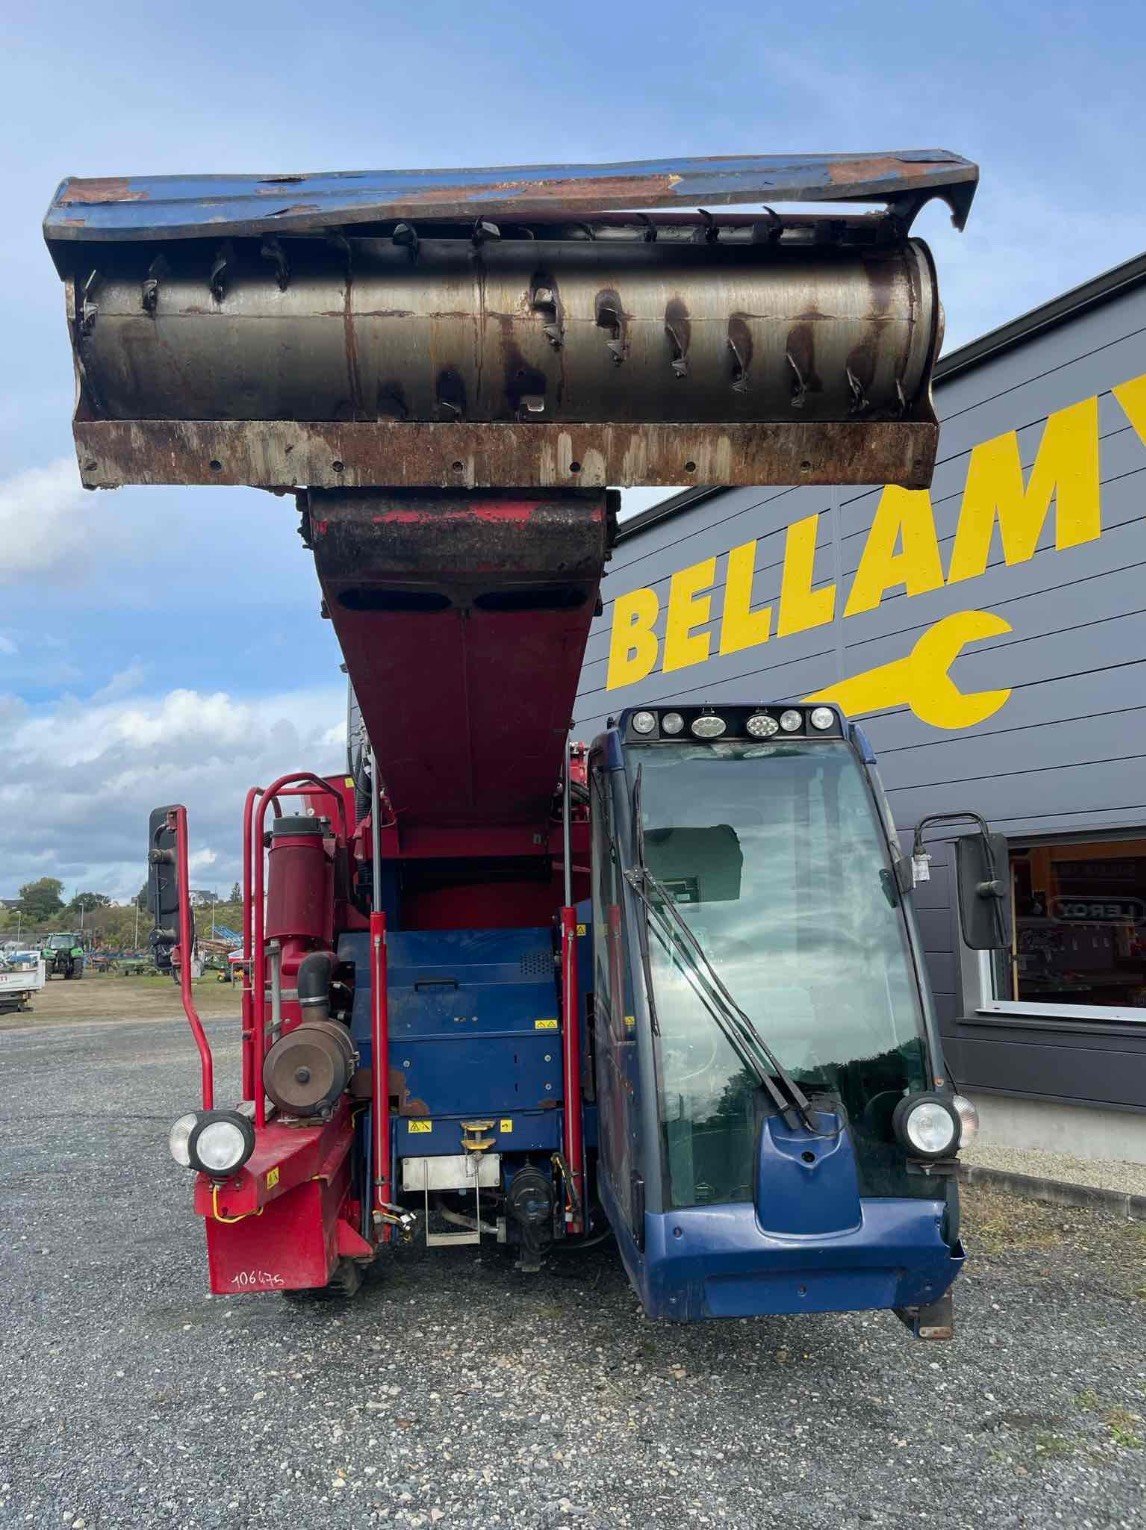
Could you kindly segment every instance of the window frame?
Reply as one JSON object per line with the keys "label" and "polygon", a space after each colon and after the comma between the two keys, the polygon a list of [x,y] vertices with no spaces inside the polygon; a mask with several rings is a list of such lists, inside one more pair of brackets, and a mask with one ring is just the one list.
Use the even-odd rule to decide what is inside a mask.
{"label": "window frame", "polygon": [[[960,930],[961,975],[965,993],[974,993],[973,1014],[985,1020],[1010,1018],[1040,1023],[1057,1022],[1146,1026],[1146,1006],[1051,1003],[1030,999],[1001,999],[997,997],[994,952],[969,950],[963,942]],[[1009,876],[1011,871],[1011,855],[1015,849],[1094,844],[1103,845],[1146,840],[1146,827],[1122,826],[1107,831],[1007,837]]]}

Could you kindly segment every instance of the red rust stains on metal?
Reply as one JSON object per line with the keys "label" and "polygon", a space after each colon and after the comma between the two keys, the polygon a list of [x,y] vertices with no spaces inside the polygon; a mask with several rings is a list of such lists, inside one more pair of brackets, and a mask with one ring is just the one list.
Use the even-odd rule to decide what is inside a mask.
{"label": "red rust stains on metal", "polygon": [[505,180],[465,186],[420,187],[409,194],[410,200],[422,204],[450,203],[499,197],[512,201],[567,204],[590,202],[599,197],[626,197],[637,207],[646,199],[670,195],[683,178],[671,172],[641,178],[622,176],[606,176],[572,180],[562,178]]}
{"label": "red rust stains on metal", "polygon": [[392,1101],[396,1101],[398,1110],[402,1116],[415,1116],[424,1117],[429,1115],[430,1111],[426,1102],[410,1095],[407,1089],[405,1070],[391,1066],[389,1070],[389,1091]]}
{"label": "red rust stains on metal", "polygon": [[148,192],[133,188],[126,177],[71,179],[57,200],[62,205],[121,203],[148,200]]}
{"label": "red rust stains on metal", "polygon": [[914,180],[929,175],[933,162],[904,160],[894,155],[877,156],[855,157],[829,163],[827,167],[829,178],[833,184],[842,185],[859,182],[894,180]]}

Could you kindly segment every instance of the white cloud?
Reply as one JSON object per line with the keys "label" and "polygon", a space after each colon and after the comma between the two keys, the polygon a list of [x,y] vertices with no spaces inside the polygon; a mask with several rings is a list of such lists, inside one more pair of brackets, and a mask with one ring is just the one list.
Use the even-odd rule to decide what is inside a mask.
{"label": "white cloud", "polygon": [[18,646],[15,640],[9,635],[0,630],[0,655],[13,656],[18,653]]}
{"label": "white cloud", "polygon": [[81,485],[75,463],[66,457],[41,468],[28,468],[0,482],[0,584],[14,584],[30,575],[42,576],[62,569],[70,574],[89,560],[84,553],[86,528],[80,525],[84,512],[85,491]]}
{"label": "white cloud", "polygon": [[247,788],[294,769],[337,772],[343,761],[345,691],[336,686],[250,699],[183,689],[156,696],[108,696],[111,686],[92,698],[32,707],[10,697],[0,697],[5,743],[5,770],[0,782],[0,895],[13,896],[21,882],[45,875],[61,877],[69,892],[81,886],[120,898],[133,896],[144,879],[148,814],[157,806],[180,801],[188,807],[193,866],[198,882],[225,892],[241,873],[241,808]]}

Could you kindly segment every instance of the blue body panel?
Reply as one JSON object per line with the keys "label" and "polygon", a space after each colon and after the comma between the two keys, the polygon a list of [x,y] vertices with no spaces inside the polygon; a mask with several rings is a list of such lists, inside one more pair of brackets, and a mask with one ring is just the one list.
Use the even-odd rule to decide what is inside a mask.
{"label": "blue body panel", "polygon": [[753,1205],[741,1204],[693,1208],[646,1215],[644,1256],[634,1263],[630,1250],[621,1249],[628,1273],[650,1316],[679,1321],[805,1312],[868,1310],[932,1304],[946,1291],[963,1265],[962,1249],[952,1250],[941,1238],[944,1202],[907,1199],[863,1199],[859,1227],[842,1234],[779,1235],[762,1230]]}
{"label": "blue body panel", "polygon": [[[496,1152],[553,1152],[562,1146],[562,1059],[553,932],[544,928],[465,931],[391,931],[387,941],[391,1088],[399,1093],[399,1106],[391,1124],[395,1157],[460,1153],[462,1120],[491,1119]],[[368,936],[356,932],[340,938],[339,959],[355,962],[356,978],[351,1031],[363,1065],[372,1066]]]}
{"label": "blue body panel", "polygon": [[761,1228],[769,1233],[785,1236],[832,1235],[853,1231],[861,1225],[862,1214],[857,1167],[852,1142],[839,1115],[818,1112],[815,1119],[821,1135],[813,1139],[804,1128],[791,1129],[775,1114],[762,1122],[758,1150],[756,1209]]}

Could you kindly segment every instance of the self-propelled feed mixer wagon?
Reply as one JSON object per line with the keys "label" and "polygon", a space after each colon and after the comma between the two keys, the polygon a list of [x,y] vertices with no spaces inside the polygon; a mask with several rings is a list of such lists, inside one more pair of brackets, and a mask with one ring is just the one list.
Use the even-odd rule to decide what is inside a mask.
{"label": "self-propelled feed mixer wagon", "polygon": [[[626,709],[585,746],[569,741],[570,714],[613,535],[618,486],[929,483],[938,439],[929,386],[942,320],[932,257],[909,227],[928,198],[942,197],[961,227],[976,185],[976,167],[943,150],[880,154],[402,173],[67,180],[55,194],[45,232],[65,288],[79,391],[74,430],[84,484],[236,484],[294,493],[360,717],[346,774],[327,778],[302,770],[250,791],[243,824],[246,974],[240,1099],[232,1109],[215,1098],[211,1051],[192,1007],[185,810],[157,809],[149,847],[157,948],[176,964],[201,1058],[202,1098],[172,1130],[172,1154],[193,1172],[214,1292],[348,1290],[392,1242],[506,1244],[522,1269],[609,1230],[647,1313],[672,1319],[890,1307],[925,1337],[951,1334],[950,1286],[961,1264],[955,1158],[974,1117],[944,1067],[912,911],[913,858],[902,855],[863,732],[831,705],[765,696]],[[964,939],[983,948],[1007,938],[996,845],[983,827],[959,840]]]}

